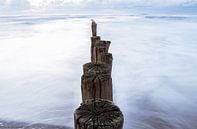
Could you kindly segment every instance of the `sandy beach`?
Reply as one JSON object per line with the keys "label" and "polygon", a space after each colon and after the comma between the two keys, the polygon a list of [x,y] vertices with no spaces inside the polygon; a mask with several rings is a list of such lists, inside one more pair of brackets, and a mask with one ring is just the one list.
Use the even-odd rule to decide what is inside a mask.
{"label": "sandy beach", "polygon": [[0,129],[73,129],[68,127],[62,126],[58,126],[46,124],[31,124],[23,122],[9,121],[0,120]]}

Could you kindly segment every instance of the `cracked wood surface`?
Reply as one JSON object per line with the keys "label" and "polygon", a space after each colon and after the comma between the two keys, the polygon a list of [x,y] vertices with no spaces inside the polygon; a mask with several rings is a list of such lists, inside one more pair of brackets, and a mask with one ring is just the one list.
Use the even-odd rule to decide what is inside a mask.
{"label": "cracked wood surface", "polygon": [[82,102],[81,106],[75,111],[74,115],[75,129],[122,129],[123,127],[123,120],[124,118],[122,113],[118,107],[112,102],[113,100],[113,91],[111,74],[113,57],[111,53],[108,53],[111,42],[109,41],[101,40],[100,36],[97,36],[97,25],[94,20],[93,22],[92,20],[92,26],[91,49],[91,62],[83,65],[83,74],[81,78],[81,84]]}
{"label": "cracked wood surface", "polygon": [[76,110],[74,115],[75,121],[75,129],[122,129],[124,118],[123,120],[123,115],[119,108],[114,104],[111,101],[99,99],[95,99],[97,100],[90,100],[86,103],[82,103],[80,107],[77,109]]}
{"label": "cracked wood surface", "polygon": [[89,62],[91,63],[87,63],[83,65],[83,72],[84,74],[91,73],[99,74],[106,73],[110,73],[110,69],[109,65],[102,63],[95,63]]}
{"label": "cracked wood surface", "polygon": [[82,76],[81,80],[81,84],[82,98],[83,102],[85,102],[85,100],[90,99],[100,98],[110,100],[112,101],[113,99],[112,90],[112,79],[110,74],[110,70],[109,66],[105,64],[100,64],[88,63],[84,65],[84,73]]}
{"label": "cracked wood surface", "polygon": [[111,53],[101,53],[98,57],[98,63],[103,63],[107,64],[110,68],[110,75],[112,70],[112,65],[113,57]]}
{"label": "cracked wood surface", "polygon": [[93,57],[92,62],[97,63],[98,63],[99,59],[98,61],[99,58],[98,57],[103,53],[108,53],[109,47],[111,42],[109,41],[99,40],[101,41],[96,41],[96,43],[94,45],[93,50],[90,51],[93,51],[92,56]]}

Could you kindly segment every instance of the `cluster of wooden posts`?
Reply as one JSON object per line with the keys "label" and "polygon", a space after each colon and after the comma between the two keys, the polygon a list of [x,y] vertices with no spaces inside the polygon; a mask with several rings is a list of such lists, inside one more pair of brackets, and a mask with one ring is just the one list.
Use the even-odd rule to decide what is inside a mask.
{"label": "cluster of wooden posts", "polygon": [[122,112],[120,110],[113,102],[113,91],[111,74],[112,70],[112,62],[113,58],[111,53],[108,53],[109,47],[111,42],[109,41],[101,40],[100,36],[97,36],[97,25],[94,20],[93,22],[92,20],[92,27],[91,25],[92,30],[91,45],[91,62],[83,65],[83,74],[81,78],[81,84],[82,102],[80,106],[76,110],[74,114],[74,117],[75,129],[122,129],[123,127],[123,121],[124,121]]}

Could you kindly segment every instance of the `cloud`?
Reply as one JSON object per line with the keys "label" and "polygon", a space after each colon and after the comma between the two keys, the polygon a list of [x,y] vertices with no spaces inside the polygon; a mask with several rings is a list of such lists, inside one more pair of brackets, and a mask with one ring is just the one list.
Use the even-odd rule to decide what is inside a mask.
{"label": "cloud", "polygon": [[0,7],[18,9],[35,8],[45,8],[56,7],[60,7],[79,6],[77,5],[88,7],[97,7],[101,6],[106,8],[115,7],[121,7],[123,8],[137,6],[144,6],[159,7],[178,6],[186,6],[197,5],[197,0],[0,0]]}
{"label": "cloud", "polygon": [[18,10],[27,9],[29,6],[30,8],[29,4],[30,3],[26,0],[2,0],[2,2],[0,6],[0,8],[7,9],[16,9]]}
{"label": "cloud", "polygon": [[46,6],[57,5],[61,6],[65,5],[69,3],[71,3],[75,4],[83,2],[88,2],[85,0],[27,0],[30,4],[32,6]]}
{"label": "cloud", "polygon": [[195,3],[196,5],[197,1],[197,0],[103,0],[99,1],[95,0],[90,0],[93,2],[99,3],[112,4],[128,4],[136,6],[170,6],[185,5],[193,4]]}

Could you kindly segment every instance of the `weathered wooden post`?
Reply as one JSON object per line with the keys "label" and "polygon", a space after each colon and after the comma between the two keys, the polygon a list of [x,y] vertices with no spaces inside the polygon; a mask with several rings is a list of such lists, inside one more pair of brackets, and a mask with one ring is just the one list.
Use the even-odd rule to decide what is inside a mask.
{"label": "weathered wooden post", "polygon": [[123,127],[123,122],[124,120],[123,115],[119,108],[112,102],[113,100],[113,93],[111,73],[112,69],[112,64],[113,58],[111,53],[108,53],[109,47],[111,42],[109,41],[101,40],[99,35],[98,37],[97,34],[97,26],[96,22],[92,20],[92,24],[91,51],[91,62],[83,65],[83,74],[81,78],[81,84],[82,102],[79,108],[75,110],[74,117],[75,129],[122,129]]}
{"label": "weathered wooden post", "polygon": [[119,108],[110,101],[106,100],[98,99],[90,101],[87,103],[82,103],[78,109],[77,108],[74,115],[75,125],[75,129],[122,129],[123,127],[123,115]]}
{"label": "weathered wooden post", "polygon": [[89,99],[94,99],[98,98],[110,100],[112,101],[113,100],[112,91],[112,79],[110,73],[111,73],[111,69],[107,64],[101,63],[97,64],[93,63],[88,63],[83,66],[84,68],[84,74],[82,75],[81,82],[82,100],[84,102]]}
{"label": "weathered wooden post", "polygon": [[92,30],[92,36],[97,36],[97,26],[96,22],[92,19],[92,26],[91,24],[92,28],[91,26]]}

